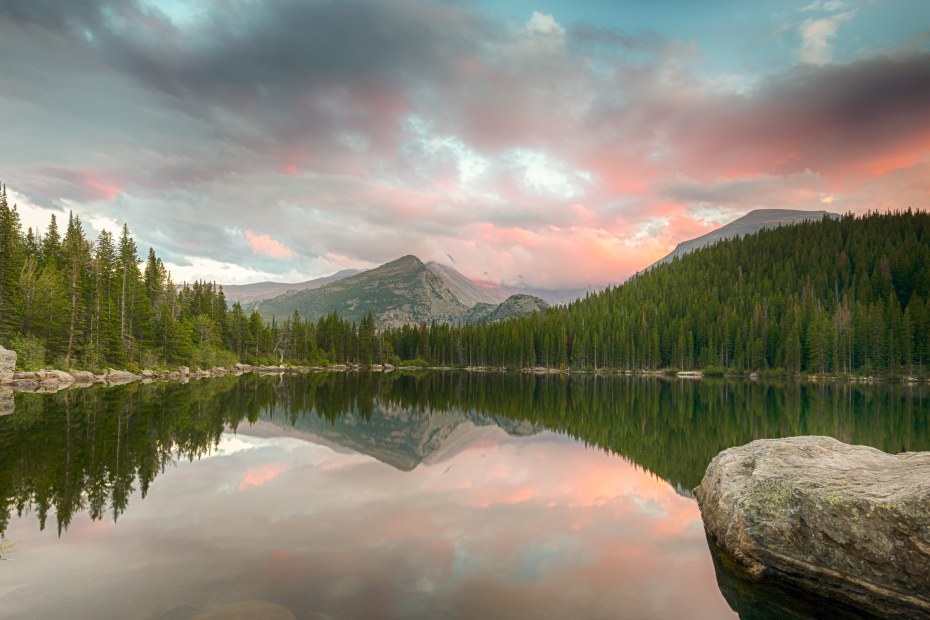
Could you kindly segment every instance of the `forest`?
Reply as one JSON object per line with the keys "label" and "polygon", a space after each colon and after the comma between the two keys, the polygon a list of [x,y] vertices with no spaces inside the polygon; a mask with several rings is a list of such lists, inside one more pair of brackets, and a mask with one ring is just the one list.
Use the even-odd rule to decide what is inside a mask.
{"label": "forest", "polygon": [[498,323],[453,328],[445,325],[407,326],[384,334],[385,346],[404,359],[421,358],[435,365],[451,365],[646,370],[671,369],[704,369],[706,374],[748,372],[926,376],[930,357],[930,213],[909,211],[844,217],[782,227],[724,241],[633,276],[626,282],[565,306]]}
{"label": "forest", "polygon": [[706,374],[742,372],[927,376],[930,346],[930,213],[919,211],[876,213],[798,224],[725,241],[638,274],[623,283],[569,304],[524,317],[475,325],[419,324],[379,332],[369,314],[356,325],[332,314],[313,323],[296,314],[284,321],[265,323],[256,312],[247,316],[239,304],[228,305],[221,287],[209,282],[175,284],[152,248],[144,261],[126,225],[118,237],[106,231],[89,240],[78,216],[71,214],[62,234],[53,215],[46,231],[23,230],[15,206],[8,204],[5,187],[0,192],[0,343],[17,351],[24,370],[44,367],[98,369],[109,367],[136,369],[185,365],[204,368],[237,363],[345,364],[412,363],[425,366],[639,370],[704,370]]}
{"label": "forest", "polygon": [[21,368],[31,370],[48,367],[98,370],[109,367],[134,370],[182,365],[206,368],[243,362],[320,364],[373,358],[374,324],[368,317],[357,326],[332,315],[314,324],[302,321],[297,315],[281,324],[263,322],[257,313],[246,315],[237,303],[229,308],[221,287],[209,282],[175,283],[152,248],[144,262],[126,224],[118,238],[104,229],[96,239],[89,239],[78,216],[71,214],[62,234],[53,214],[46,231],[22,230],[15,205],[9,205],[5,187],[0,190],[0,344],[17,351]]}

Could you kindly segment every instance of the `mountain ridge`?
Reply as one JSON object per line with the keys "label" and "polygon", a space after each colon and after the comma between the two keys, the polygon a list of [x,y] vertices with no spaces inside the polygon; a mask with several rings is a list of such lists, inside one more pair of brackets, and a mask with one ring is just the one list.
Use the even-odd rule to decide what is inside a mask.
{"label": "mountain ridge", "polygon": [[350,276],[360,273],[358,269],[343,269],[331,275],[300,282],[292,283],[268,281],[239,285],[232,284],[223,286],[224,294],[228,303],[252,304],[265,299],[269,299],[291,291],[297,291],[314,289]]}
{"label": "mountain ridge", "polygon": [[[544,300],[529,296],[510,296],[496,305],[476,300],[475,290],[478,286],[460,275],[450,286],[448,278],[436,273],[447,273],[453,269],[431,268],[414,255],[406,255],[373,269],[361,272],[315,288],[298,291],[289,291],[276,297],[259,301],[251,307],[266,319],[285,319],[296,311],[305,319],[314,321],[334,311],[346,320],[358,323],[370,312],[379,328],[399,327],[405,324],[432,323],[458,324],[498,320],[508,317],[524,315],[550,307]],[[457,295],[453,288],[466,298],[467,304]]]}
{"label": "mountain ridge", "polygon": [[706,247],[722,240],[752,234],[765,229],[794,224],[802,222],[819,220],[827,217],[838,220],[842,215],[823,210],[813,211],[786,209],[756,209],[716,229],[698,237],[678,243],[673,251],[646,268],[648,270],[701,248]]}

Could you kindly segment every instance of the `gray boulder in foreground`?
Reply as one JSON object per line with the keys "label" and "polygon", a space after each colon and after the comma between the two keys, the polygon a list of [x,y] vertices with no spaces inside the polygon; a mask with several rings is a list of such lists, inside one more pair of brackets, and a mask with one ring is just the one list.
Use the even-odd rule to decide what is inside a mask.
{"label": "gray boulder in foreground", "polygon": [[930,452],[891,455],[870,447],[848,445],[828,437],[797,437],[773,440],[760,440],[721,452],[709,465],[696,495],[709,538],[753,579],[780,583],[884,617],[930,617]]}

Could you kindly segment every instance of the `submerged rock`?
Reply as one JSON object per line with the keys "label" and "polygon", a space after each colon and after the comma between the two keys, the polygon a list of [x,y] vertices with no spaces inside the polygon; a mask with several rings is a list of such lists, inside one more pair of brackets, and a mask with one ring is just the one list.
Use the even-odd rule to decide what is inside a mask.
{"label": "submerged rock", "polygon": [[798,437],[775,440],[760,440],[722,452],[709,464],[702,483],[695,491],[708,535],[752,580],[780,584],[884,617],[930,617],[930,452],[890,455],[870,447],[848,445],[828,437]]}
{"label": "submerged rock", "polygon": [[6,390],[0,390],[0,416],[9,415],[15,413],[15,403],[12,391]]}

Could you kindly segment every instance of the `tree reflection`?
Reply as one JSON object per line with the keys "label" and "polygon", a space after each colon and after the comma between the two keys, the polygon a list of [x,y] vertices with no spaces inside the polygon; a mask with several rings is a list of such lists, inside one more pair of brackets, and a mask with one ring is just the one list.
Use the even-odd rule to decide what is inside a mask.
{"label": "tree reflection", "polygon": [[362,433],[365,446],[389,442],[391,451],[412,453],[392,464],[403,469],[415,466],[444,436],[439,432],[432,443],[397,440],[398,435],[437,431],[416,423],[442,415],[441,424],[495,424],[512,433],[546,429],[570,435],[590,445],[624,457],[684,490],[697,485],[709,460],[721,450],[762,437],[822,434],[892,452],[930,449],[930,399],[926,388],[897,385],[870,386],[843,384],[770,384],[753,382],[695,381],[587,376],[567,377],[453,372],[415,374],[331,374],[225,377],[187,384],[159,383],[68,390],[52,395],[24,394],[16,396],[16,414],[0,417],[0,534],[5,531],[11,514],[35,513],[42,529],[54,512],[59,534],[82,511],[100,520],[109,512],[116,521],[137,489],[144,498],[155,476],[181,459],[196,460],[216,448],[224,431],[266,419],[285,426],[327,428],[326,437],[358,450]]}

